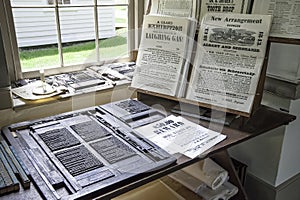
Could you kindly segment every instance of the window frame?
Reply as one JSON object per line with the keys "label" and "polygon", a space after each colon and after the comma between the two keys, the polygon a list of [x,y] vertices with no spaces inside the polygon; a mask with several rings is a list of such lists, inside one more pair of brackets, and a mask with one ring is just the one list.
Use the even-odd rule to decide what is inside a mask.
{"label": "window frame", "polygon": [[[9,74],[12,82],[24,78],[31,78],[39,76],[39,71],[38,69],[31,71],[26,72],[22,72],[19,55],[19,47],[18,49],[16,34],[12,11],[13,8],[24,7],[28,8],[34,6],[12,6],[10,0],[8,1],[2,1],[3,6],[0,5],[0,21],[3,26],[2,30],[6,29],[6,33],[3,34],[3,40],[8,42],[5,43],[6,54],[10,55],[8,64],[9,68]],[[128,6],[128,37],[127,41],[129,56],[128,60],[130,59],[131,53],[138,48],[139,42],[139,37],[140,32],[138,31],[142,24],[142,20],[144,15],[146,2],[144,2],[148,0],[128,0],[128,4],[120,4],[98,5],[96,0],[94,0],[94,14],[98,12],[98,8],[104,6]],[[56,68],[45,69],[45,74],[49,75],[63,73],[73,71],[80,70],[92,65],[96,64],[100,65],[106,63],[113,62],[117,61],[115,59],[107,60],[100,60],[100,56],[97,54],[97,59],[96,63],[88,63],[72,65],[64,65],[63,61],[62,46],[59,23],[56,21],[58,29],[57,28],[58,36],[58,46],[60,61],[60,66]],[[64,5],[57,5],[58,0],[54,0],[56,5],[37,6],[43,8],[55,7],[56,19],[59,21],[59,8],[80,6],[82,7],[85,5],[70,5],[72,4]],[[96,37],[95,40],[96,45],[96,49],[99,49],[99,32],[97,28],[95,28]],[[94,23],[98,25],[98,19],[96,15]],[[95,52],[99,55],[99,50]]]}

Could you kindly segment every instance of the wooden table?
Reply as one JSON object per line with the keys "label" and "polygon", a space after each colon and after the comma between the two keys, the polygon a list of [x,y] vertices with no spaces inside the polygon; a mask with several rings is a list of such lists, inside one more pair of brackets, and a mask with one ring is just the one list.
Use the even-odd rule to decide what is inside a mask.
{"label": "wooden table", "polygon": [[[138,187],[157,179],[159,179],[169,174],[199,161],[207,157],[211,157],[225,169],[229,172],[230,182],[237,186],[239,190],[238,194],[233,197],[237,200],[247,199],[247,196],[233,166],[233,164],[227,151],[228,148],[254,137],[281,126],[286,125],[295,119],[295,117],[287,113],[281,112],[265,106],[260,106],[253,114],[250,118],[238,117],[228,127],[221,124],[211,123],[207,121],[199,121],[200,124],[213,130],[220,131],[228,137],[223,141],[207,151],[202,155],[193,159],[191,159],[179,154],[175,155],[177,159],[176,164],[155,172],[148,173],[140,176],[138,180],[136,179],[133,180],[129,179],[119,185],[118,188],[114,188],[99,196],[99,198],[106,199],[112,198]],[[21,188],[19,192],[12,193],[1,197],[1,199],[27,199],[31,198],[38,199],[41,197],[36,186],[32,184],[30,189],[24,190]],[[179,102],[169,100],[162,98],[144,94],[139,96],[139,100],[143,101],[146,104],[151,105],[159,103],[161,105],[168,111]],[[196,119],[187,118],[192,121]]]}

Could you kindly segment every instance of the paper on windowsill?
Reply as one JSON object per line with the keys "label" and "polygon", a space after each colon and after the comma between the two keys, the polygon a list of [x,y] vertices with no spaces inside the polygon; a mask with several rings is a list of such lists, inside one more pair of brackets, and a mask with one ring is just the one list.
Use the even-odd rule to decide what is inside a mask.
{"label": "paper on windowsill", "polygon": [[[65,87],[58,87],[54,88],[55,90],[53,93],[44,95],[37,95],[33,93],[33,90],[39,87],[42,87],[42,81],[36,81],[31,83],[30,83],[21,87],[14,88],[12,89],[12,93],[26,100],[35,100],[47,98],[52,97],[63,93],[67,90],[66,89]],[[53,86],[47,85],[47,87],[51,87]],[[47,84],[46,82],[45,84]]]}

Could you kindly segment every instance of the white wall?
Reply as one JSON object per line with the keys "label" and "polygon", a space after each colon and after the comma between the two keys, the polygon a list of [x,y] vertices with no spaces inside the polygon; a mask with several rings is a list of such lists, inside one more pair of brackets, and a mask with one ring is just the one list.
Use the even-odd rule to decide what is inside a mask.
{"label": "white wall", "polygon": [[286,128],[283,142],[281,155],[279,165],[278,174],[276,180],[276,185],[279,185],[297,174],[300,173],[300,154],[299,156],[300,150],[300,99],[293,101],[291,101],[290,109],[290,113],[296,116],[297,117],[296,121],[293,122]]}
{"label": "white wall", "polygon": [[268,64],[267,73],[273,76],[277,77],[281,79],[286,80],[293,82],[298,82],[300,78],[300,45],[285,44],[279,43],[272,43],[269,56]]}
{"label": "white wall", "polygon": [[290,178],[300,173],[300,161],[299,157],[300,147],[299,143],[300,141],[300,100],[295,101],[265,92],[263,97],[262,104],[278,109],[288,110],[292,114],[297,116],[297,119],[289,124],[268,132],[262,135],[240,144],[230,149],[230,154],[234,157],[248,165],[247,171],[263,181],[275,187],[279,186]]}
{"label": "white wall", "polygon": [[[289,98],[283,96],[285,91],[281,91],[282,87],[279,83],[277,87],[274,86],[274,94],[265,92],[261,103],[274,108],[286,110],[290,113],[297,116],[297,119],[288,125],[272,131],[259,137],[255,138],[248,142],[243,143],[237,147],[232,148],[231,154],[244,162],[249,166],[248,171],[260,179],[273,186],[276,187],[283,183],[292,177],[300,173],[300,161],[299,157],[300,147],[299,143],[300,141],[300,100],[292,100]],[[297,84],[300,80],[300,45],[276,43],[272,43],[270,51],[267,72],[272,77],[292,83]],[[292,90],[296,88],[291,88]]]}
{"label": "white wall", "polygon": [[265,182],[271,185],[275,185],[280,157],[281,151],[282,142],[284,137],[284,127],[279,128],[249,140],[231,148],[229,152],[231,156],[244,163],[248,166],[247,171],[248,173],[252,174],[261,179]]}

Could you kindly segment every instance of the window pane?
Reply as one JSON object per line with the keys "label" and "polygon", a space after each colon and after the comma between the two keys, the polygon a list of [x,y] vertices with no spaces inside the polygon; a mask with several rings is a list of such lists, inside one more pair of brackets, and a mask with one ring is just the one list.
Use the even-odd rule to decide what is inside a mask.
{"label": "window pane", "polygon": [[114,0],[115,4],[128,4],[128,0],[115,0],[115,2]]}
{"label": "window pane", "polygon": [[97,0],[97,4],[100,5],[115,4],[128,4],[128,0]]}
{"label": "window pane", "polygon": [[26,71],[36,69],[47,67],[52,67],[59,66],[59,60],[57,46],[57,34],[55,22],[54,9],[50,8],[14,8],[13,11],[14,21],[16,30],[17,40],[20,52],[20,59],[21,63],[22,71]]}
{"label": "window pane", "polygon": [[99,27],[99,33],[100,39],[99,43],[100,57],[101,60],[110,59],[120,58],[128,56],[127,37],[128,30],[127,25],[127,6],[125,7],[115,6],[117,7],[103,7],[98,9]]}
{"label": "window pane", "polygon": [[68,1],[70,5],[89,5],[93,6],[94,4],[94,0],[64,0],[65,4],[66,4]]}
{"label": "window pane", "polygon": [[93,8],[85,8],[75,7],[71,8],[70,7],[66,8],[60,8],[59,10],[60,18],[61,32],[63,47],[63,51],[64,65],[78,64],[96,62],[95,41],[94,13]]}
{"label": "window pane", "polygon": [[[44,6],[48,5],[48,0],[43,1],[41,0],[37,0],[39,1],[35,0],[28,1],[20,0],[11,0],[11,3],[12,7],[15,6],[19,6],[24,5],[28,6],[32,5],[37,6]],[[53,1],[55,0],[51,0]]]}
{"label": "window pane", "polygon": [[[118,6],[118,4],[128,4],[128,0],[98,0],[98,19],[99,49],[96,50],[95,38],[96,38],[95,30],[94,11],[94,0],[57,0],[65,5],[58,7],[59,13],[61,33],[62,45],[63,64],[66,66],[97,62],[96,54],[100,55],[100,60],[119,58],[128,56],[127,36],[128,32],[127,24],[128,6]],[[61,67],[58,45],[57,27],[56,23],[55,10],[54,6],[50,4],[55,0],[11,0],[16,30],[17,40],[20,52],[20,58],[22,71],[29,71],[44,68]],[[34,6],[29,9],[28,6]],[[21,8],[25,6],[28,8]],[[82,7],[79,5],[85,5]]]}

